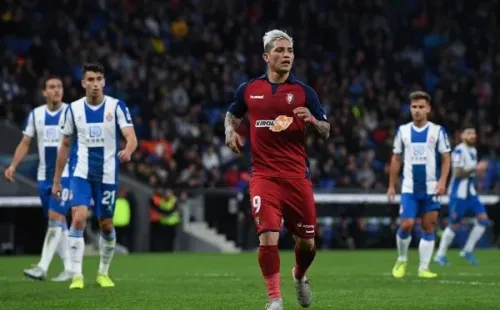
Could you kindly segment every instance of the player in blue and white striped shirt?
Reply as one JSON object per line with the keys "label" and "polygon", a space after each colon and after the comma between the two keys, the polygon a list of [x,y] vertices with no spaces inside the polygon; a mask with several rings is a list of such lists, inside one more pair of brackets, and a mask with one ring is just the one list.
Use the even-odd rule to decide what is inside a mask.
{"label": "player in blue and white striped shirt", "polygon": [[44,81],[42,93],[47,103],[32,110],[29,114],[23,132],[23,138],[17,147],[11,164],[5,172],[5,176],[8,180],[13,181],[16,168],[28,152],[32,139],[36,137],[38,145],[39,160],[37,178],[39,196],[41,200],[43,212],[48,218],[48,226],[42,250],[41,258],[37,266],[24,270],[24,274],[32,279],[44,280],[55,252],[57,252],[63,261],[65,270],[57,277],[52,280],[57,281],[65,281],[71,278],[71,268],[68,250],[68,234],[66,221],[68,192],[70,172],[69,165],[65,161],[62,182],[63,190],[62,201],[58,201],[51,196],[52,180],[54,175],[57,152],[62,136],[59,131],[59,122],[67,107],[62,101],[63,91],[62,81],[59,77],[51,76]]}
{"label": "player in blue and white striped shirt", "polygon": [[462,143],[456,146],[452,154],[452,161],[453,173],[449,188],[450,201],[449,206],[449,225],[443,233],[435,260],[439,264],[444,265],[448,264],[446,253],[454,238],[463,217],[468,213],[472,213],[476,216],[477,220],[460,255],[467,259],[472,265],[477,265],[478,262],[472,253],[476,244],[483,234],[489,224],[489,220],[486,211],[485,207],[480,201],[475,187],[476,181],[476,171],[484,171],[487,167],[487,161],[478,162],[477,150],[474,146],[476,141],[476,129],[472,126],[464,126],[461,136]]}
{"label": "player in blue and white striped shirt", "polygon": [[[113,223],[118,181],[118,163],[128,161],[138,145],[130,114],[125,104],[120,100],[104,95],[103,90],[105,83],[103,66],[96,63],[84,64],[82,85],[86,91],[86,96],[72,103],[65,113],[65,120],[61,129],[64,136],[59,150],[53,188],[52,192],[56,197],[60,196],[61,187],[60,183],[63,167],[68,155],[71,142],[74,136],[76,147],[76,162],[73,176],[70,183],[70,190],[73,196],[71,202],[73,216],[69,236],[72,262],[75,274],[69,289],[82,289],[84,285],[82,270],[82,262],[85,246],[83,236],[87,215],[87,209],[93,200],[94,204],[93,210],[98,219],[101,231],[100,246],[100,263],[97,278],[98,284],[102,287],[113,287],[114,285],[108,275],[109,266],[114,253],[116,242],[116,235]],[[124,136],[126,143],[125,149],[119,151],[120,135]]]}
{"label": "player in blue and white striped shirt", "polygon": [[394,143],[393,155],[390,170],[390,179],[388,193],[389,198],[392,202],[395,197],[395,187],[402,161],[403,163],[403,174],[400,210],[400,227],[397,232],[398,259],[393,269],[392,273],[395,278],[401,278],[405,276],[407,261],[408,250],[411,240],[411,233],[417,216],[422,215],[422,234],[419,245],[420,263],[417,275],[422,278],[434,278],[438,276],[429,270],[429,264],[431,260],[435,242],[435,226],[438,219],[438,212],[440,208],[438,197],[445,194],[447,178],[450,170],[450,145],[444,128],[427,120],[431,109],[430,96],[424,92],[418,91],[410,94],[412,122],[399,127]]}

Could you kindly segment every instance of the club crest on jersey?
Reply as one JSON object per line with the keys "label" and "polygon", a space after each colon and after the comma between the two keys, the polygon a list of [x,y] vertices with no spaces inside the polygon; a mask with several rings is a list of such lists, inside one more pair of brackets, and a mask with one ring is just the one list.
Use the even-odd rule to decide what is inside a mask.
{"label": "club crest on jersey", "polygon": [[280,115],[274,120],[257,120],[255,124],[255,127],[260,128],[265,127],[274,132],[280,132],[285,130],[291,125],[293,121],[293,117],[289,117],[285,115]]}
{"label": "club crest on jersey", "polygon": [[111,122],[113,120],[113,116],[111,112],[108,112],[106,116],[106,120],[109,122]]}
{"label": "club crest on jersey", "polygon": [[288,93],[286,96],[286,100],[288,104],[292,104],[294,100],[294,95],[292,93]]}

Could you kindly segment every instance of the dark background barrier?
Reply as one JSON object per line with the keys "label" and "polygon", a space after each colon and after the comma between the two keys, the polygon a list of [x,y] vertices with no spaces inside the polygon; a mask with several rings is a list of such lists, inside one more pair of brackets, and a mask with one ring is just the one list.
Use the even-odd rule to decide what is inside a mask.
{"label": "dark background barrier", "polygon": [[[383,248],[394,247],[394,237],[398,224],[398,214],[399,208],[397,204],[381,203],[367,203],[357,204],[334,202],[318,202],[317,207],[318,223],[316,228],[318,247],[326,249],[352,248]],[[258,244],[254,225],[251,215],[250,200],[248,194],[226,190],[205,190],[203,191],[191,191],[188,195],[202,197],[194,207],[203,209],[202,218],[196,218],[194,213],[188,221],[205,221],[207,225],[234,242],[241,250],[253,250]],[[0,253],[9,254],[35,254],[40,253],[46,229],[46,221],[40,207],[35,205],[13,206],[3,203],[0,207]],[[492,220],[492,224],[479,242],[478,247],[489,247],[497,245],[500,234],[500,225],[496,225],[500,220],[500,206],[498,202],[492,205],[487,205],[488,214]],[[456,242],[459,246],[464,243],[473,220],[468,218],[463,221],[462,228],[457,236]],[[291,236],[283,229],[280,244],[281,248],[289,248],[293,246]],[[443,203],[441,213],[438,236],[447,223],[448,207]],[[413,244],[418,244],[420,232],[418,222],[414,232]],[[148,208],[147,205],[140,204],[132,206],[136,208]],[[11,197],[13,204],[23,198]],[[143,250],[131,245],[130,251]],[[360,193],[352,193],[353,197],[359,197]],[[335,193],[330,195],[335,198]]]}

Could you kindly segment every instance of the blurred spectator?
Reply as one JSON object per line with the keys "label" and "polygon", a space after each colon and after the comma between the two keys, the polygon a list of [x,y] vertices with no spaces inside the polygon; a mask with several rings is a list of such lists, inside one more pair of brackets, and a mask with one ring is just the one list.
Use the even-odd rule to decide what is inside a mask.
{"label": "blurred spectator", "polygon": [[130,250],[132,249],[133,225],[131,225],[131,220],[133,217],[133,208],[128,199],[129,192],[127,188],[120,188],[118,192],[118,197],[116,200],[115,212],[114,213],[113,222],[115,226],[117,238],[117,242],[125,247]]}
{"label": "blurred spectator", "polygon": [[371,167],[371,163],[368,161],[364,161],[361,168],[357,173],[357,183],[364,189],[368,189],[372,188],[372,187],[375,182],[375,174],[372,169]]}
{"label": "blurred spectator", "polygon": [[203,155],[203,165],[206,170],[210,170],[213,168],[219,168],[220,164],[219,158],[215,151],[214,145],[210,145],[207,150]]}
{"label": "blurred spectator", "polygon": [[151,251],[165,251],[172,252],[174,248],[177,227],[180,223],[181,220],[179,207],[180,201],[171,189],[162,189],[156,191],[151,200],[150,209],[151,233]]}

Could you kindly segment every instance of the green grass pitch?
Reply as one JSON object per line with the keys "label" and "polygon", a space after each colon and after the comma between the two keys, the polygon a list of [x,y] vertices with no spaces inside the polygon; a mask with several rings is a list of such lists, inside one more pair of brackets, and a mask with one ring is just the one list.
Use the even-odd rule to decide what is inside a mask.
{"label": "green grass pitch", "polygon": [[[22,270],[37,261],[37,257],[0,257],[0,309],[152,309],[263,309],[267,298],[257,261],[257,253],[233,254],[154,254],[115,256],[110,273],[116,284],[116,288],[102,289],[96,286],[95,279],[99,257],[84,257],[85,290],[69,292],[67,283],[39,282],[23,278]],[[500,309],[500,256],[497,250],[477,251],[481,266],[472,266],[460,258],[455,250],[448,254],[452,264],[448,267],[441,267],[432,262],[431,269],[439,274],[439,279],[421,280],[417,278],[418,255],[416,251],[411,252],[407,277],[403,280],[396,280],[389,276],[396,257],[396,250],[386,251],[337,251],[319,252],[313,266],[309,272],[315,299],[311,309]],[[291,269],[293,265],[293,252],[281,252],[282,291],[286,309],[302,309],[296,302],[291,276]],[[56,275],[62,268],[58,260],[51,268],[50,275]]]}

